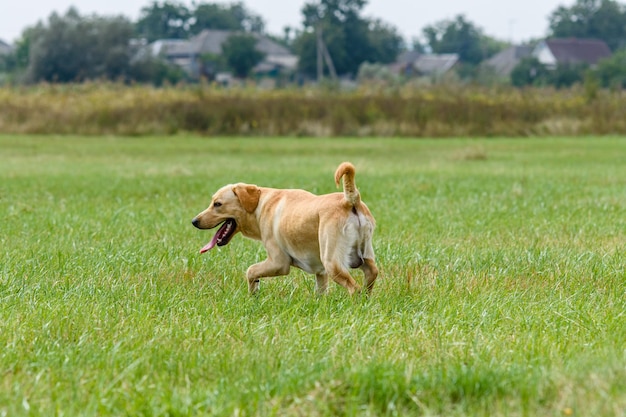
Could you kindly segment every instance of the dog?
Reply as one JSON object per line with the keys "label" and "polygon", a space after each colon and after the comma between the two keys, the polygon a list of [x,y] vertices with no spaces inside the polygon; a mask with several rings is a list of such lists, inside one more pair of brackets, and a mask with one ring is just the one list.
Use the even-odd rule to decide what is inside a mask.
{"label": "dog", "polygon": [[197,229],[211,229],[221,225],[210,242],[201,249],[199,253],[204,253],[215,247],[227,245],[237,233],[241,232],[245,237],[262,241],[267,253],[267,259],[249,267],[246,274],[249,292],[253,294],[258,291],[260,278],[288,275],[292,266],[316,275],[316,291],[322,294],[327,291],[329,277],[338,284],[346,288],[350,294],[360,292],[361,288],[350,275],[349,268],[360,268],[364,274],[364,285],[367,292],[371,292],[378,274],[372,243],[375,220],[365,203],[361,201],[361,197],[355,183],[355,167],[350,162],[342,162],[335,171],[335,183],[338,188],[343,178],[343,191],[319,196],[301,189],[277,189],[242,183],[226,185],[218,190],[212,197],[211,204],[191,221]]}

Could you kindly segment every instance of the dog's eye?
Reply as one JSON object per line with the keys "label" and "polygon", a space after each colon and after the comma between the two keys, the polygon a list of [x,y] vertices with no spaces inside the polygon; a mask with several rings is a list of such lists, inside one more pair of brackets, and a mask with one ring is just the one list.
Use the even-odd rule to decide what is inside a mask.
{"label": "dog's eye", "polygon": [[216,207],[221,207],[222,205],[222,203],[218,202],[214,202],[213,206]]}

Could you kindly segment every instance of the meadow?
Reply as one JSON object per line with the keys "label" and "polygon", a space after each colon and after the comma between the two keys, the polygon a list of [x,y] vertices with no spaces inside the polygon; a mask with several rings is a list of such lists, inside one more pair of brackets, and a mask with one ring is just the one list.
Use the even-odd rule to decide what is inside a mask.
{"label": "meadow", "polygon": [[[402,416],[413,415],[436,416],[625,416],[626,412],[626,142],[623,137],[553,137],[516,139],[215,138],[181,135],[163,137],[33,136],[1,134],[0,140],[0,416]],[[314,278],[296,269],[288,276],[264,280],[257,296],[248,295],[244,271],[266,255],[260,243],[238,236],[228,245],[200,256],[198,251],[214,233],[193,228],[190,220],[209,203],[211,193],[224,184],[241,181],[282,188],[304,188],[317,193],[334,192],[333,170],[344,159],[356,164],[356,183],[378,222],[374,243],[381,274],[372,295],[351,297],[334,283],[325,297],[314,294]]]}
{"label": "meadow", "polygon": [[392,85],[362,84],[356,90],[343,91],[309,88],[269,90],[246,88],[224,89],[208,84],[171,86],[164,88],[106,83],[58,84],[15,87],[8,86],[0,87],[0,133],[15,134],[106,135],[141,136],[188,134],[204,136],[299,137],[405,137],[409,138],[458,137],[502,137],[626,135],[626,95],[620,90],[602,90],[587,84],[568,89],[493,87],[458,85]]}

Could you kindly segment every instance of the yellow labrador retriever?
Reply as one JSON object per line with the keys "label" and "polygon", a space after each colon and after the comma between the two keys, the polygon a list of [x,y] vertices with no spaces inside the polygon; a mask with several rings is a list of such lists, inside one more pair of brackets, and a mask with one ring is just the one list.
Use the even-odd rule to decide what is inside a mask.
{"label": "yellow labrador retriever", "polygon": [[192,224],[199,229],[210,229],[222,225],[209,243],[200,250],[201,254],[216,246],[225,246],[238,231],[248,238],[262,241],[267,253],[267,259],[249,267],[246,274],[250,293],[258,291],[260,278],[287,275],[292,265],[316,276],[318,293],[326,292],[329,277],[353,294],[361,289],[349,273],[349,268],[360,268],[365,274],[364,286],[370,292],[378,275],[372,243],[375,221],[366,204],[361,201],[360,194],[355,184],[355,168],[350,162],[341,163],[335,173],[335,182],[338,187],[343,177],[343,193],[334,193],[318,196],[304,190],[292,189],[276,189],[241,183],[224,186],[213,195],[210,206],[192,219]]}

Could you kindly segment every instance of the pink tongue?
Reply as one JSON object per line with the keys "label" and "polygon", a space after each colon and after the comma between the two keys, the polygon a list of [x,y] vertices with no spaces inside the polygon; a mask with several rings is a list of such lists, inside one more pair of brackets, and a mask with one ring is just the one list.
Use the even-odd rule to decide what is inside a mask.
{"label": "pink tongue", "polygon": [[217,243],[217,239],[218,233],[216,233],[213,237],[211,241],[200,250],[200,254],[202,254],[208,251],[213,248],[216,244]]}

